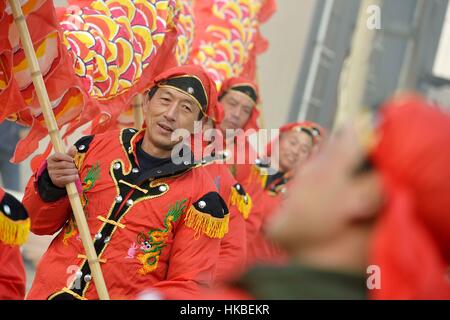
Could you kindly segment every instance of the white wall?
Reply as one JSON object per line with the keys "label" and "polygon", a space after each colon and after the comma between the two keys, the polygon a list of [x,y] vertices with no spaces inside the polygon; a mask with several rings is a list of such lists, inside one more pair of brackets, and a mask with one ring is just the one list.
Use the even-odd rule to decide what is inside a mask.
{"label": "white wall", "polygon": [[263,112],[264,116],[263,120],[265,127],[272,128],[278,127],[286,121],[295,87],[303,56],[305,45],[308,39],[311,22],[318,1],[314,0],[278,0],[278,10],[271,19],[262,28],[263,35],[268,39],[270,47],[268,51],[259,57],[258,62],[259,82],[261,87],[263,103]]}
{"label": "white wall", "polygon": [[440,77],[445,78],[450,80],[450,58],[449,60],[450,54],[450,6],[449,4],[441,36],[440,44],[439,45],[433,72],[436,75]]}

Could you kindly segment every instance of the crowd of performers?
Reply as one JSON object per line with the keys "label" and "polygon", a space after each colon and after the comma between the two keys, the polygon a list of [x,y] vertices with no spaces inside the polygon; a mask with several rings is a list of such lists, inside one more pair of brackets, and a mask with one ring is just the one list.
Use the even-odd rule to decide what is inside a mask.
{"label": "crowd of performers", "polygon": [[[0,191],[0,299],[99,299],[95,284],[65,186],[76,183],[92,240],[111,299],[450,299],[450,115],[415,94],[393,97],[378,107],[376,116],[349,122],[346,126],[327,133],[319,124],[308,121],[284,124],[262,149],[248,133],[262,132],[258,126],[260,93],[255,80],[256,56],[266,45],[259,33],[258,24],[268,19],[274,8],[274,0],[237,1],[69,1],[83,5],[60,13],[62,21],[57,20],[52,0],[27,1],[23,9],[28,24],[42,26],[29,30],[59,126],[70,124],[64,134],[68,136],[92,119],[92,134],[83,136],[65,153],[50,153],[51,148],[31,162],[34,169],[21,202],[6,192]],[[13,160],[19,162],[30,156],[47,133],[14,23],[5,1],[0,0],[0,122],[6,118],[31,126],[30,134],[19,143]],[[30,231],[37,235],[56,235],[38,264],[30,291],[25,290],[25,272],[20,250]],[[119,115],[137,93],[143,94],[144,127],[117,128]],[[185,134],[172,139],[179,131]]]}
{"label": "crowd of performers", "polygon": [[[25,241],[28,228],[37,235],[57,235],[38,264],[28,299],[99,299],[64,186],[72,181],[77,184],[92,238],[111,299],[144,299],[150,297],[165,299],[291,299],[318,298],[357,299],[444,299],[450,297],[449,263],[450,259],[450,171],[449,166],[450,116],[417,95],[405,95],[393,98],[380,107],[376,124],[368,121],[350,123],[329,137],[319,125],[311,122],[290,123],[279,128],[279,138],[269,142],[266,154],[255,157],[253,162],[238,163],[235,158],[244,152],[249,159],[254,151],[247,139],[243,147],[209,151],[206,143],[198,155],[191,148],[181,148],[179,154],[190,160],[175,164],[172,152],[179,142],[172,139],[174,130],[185,129],[193,133],[195,121],[212,124],[227,139],[237,140],[226,135],[228,129],[257,129],[259,91],[256,84],[245,78],[228,79],[218,94],[214,83],[200,66],[188,65],[173,68],[159,75],[144,94],[145,129],[127,128],[80,138],[66,154],[55,153],[49,156],[29,180],[22,203],[2,191],[0,209],[0,296],[4,299],[23,299],[25,295],[25,276],[18,246]],[[270,156],[274,149],[279,149],[279,163],[273,167]]]}

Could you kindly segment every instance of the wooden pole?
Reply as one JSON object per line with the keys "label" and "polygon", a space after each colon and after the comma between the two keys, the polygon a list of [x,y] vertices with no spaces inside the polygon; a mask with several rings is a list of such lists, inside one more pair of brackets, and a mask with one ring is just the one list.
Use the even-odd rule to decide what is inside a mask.
{"label": "wooden pole", "polygon": [[[56,152],[65,153],[66,151],[60,135],[55,117],[52,110],[51,104],[44,82],[36,56],[25,18],[23,15],[19,0],[8,0],[12,10],[15,22],[19,31],[20,37],[31,72],[32,79],[50,137],[53,145]],[[88,261],[97,292],[101,300],[109,300],[109,297],[97,255],[95,251],[89,228],[85,217],[78,192],[75,183],[71,183],[65,186],[76,221]]]}
{"label": "wooden pole", "polygon": [[144,120],[142,107],[143,99],[141,94],[139,94],[134,97],[132,105],[133,111],[134,123],[134,127],[139,130],[141,130],[143,125]]}

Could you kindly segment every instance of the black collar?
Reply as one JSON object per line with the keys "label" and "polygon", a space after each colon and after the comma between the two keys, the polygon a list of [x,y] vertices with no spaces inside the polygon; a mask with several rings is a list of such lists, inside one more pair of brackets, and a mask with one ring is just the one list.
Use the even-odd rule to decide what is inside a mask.
{"label": "black collar", "polygon": [[[140,171],[133,180],[138,185],[149,179],[159,179],[179,175],[197,166],[197,165],[194,161],[194,156],[190,149],[186,147],[181,149],[180,154],[181,156],[187,152],[189,155],[190,161],[186,161],[176,165],[173,161],[164,162],[164,160],[160,166],[157,166],[148,170]],[[123,147],[133,168],[140,168],[136,162],[136,144],[142,140],[142,133],[134,129],[124,129],[121,133],[121,138]]]}

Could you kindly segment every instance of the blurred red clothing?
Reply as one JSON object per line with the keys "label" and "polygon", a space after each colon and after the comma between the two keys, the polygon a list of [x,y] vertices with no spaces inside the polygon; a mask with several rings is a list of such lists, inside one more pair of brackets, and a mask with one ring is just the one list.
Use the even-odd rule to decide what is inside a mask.
{"label": "blurred red clothing", "polygon": [[25,274],[25,270],[19,246],[4,245],[4,243],[0,242],[0,300],[23,300],[25,296],[25,287],[26,281]]}
{"label": "blurred red clothing", "polygon": [[20,250],[20,245],[22,245],[27,241],[30,223],[27,212],[21,203],[11,195],[0,188],[0,299],[22,300],[25,296],[25,289],[26,279],[25,270]]}

